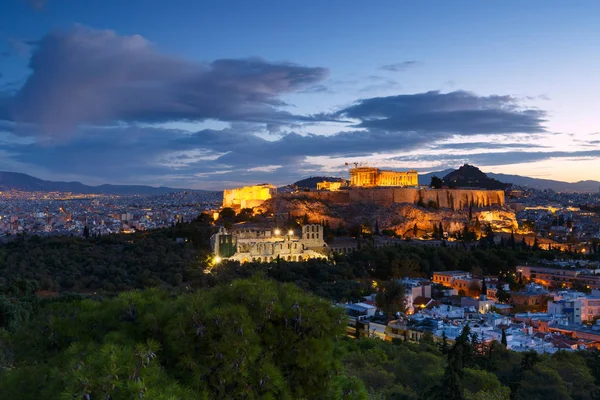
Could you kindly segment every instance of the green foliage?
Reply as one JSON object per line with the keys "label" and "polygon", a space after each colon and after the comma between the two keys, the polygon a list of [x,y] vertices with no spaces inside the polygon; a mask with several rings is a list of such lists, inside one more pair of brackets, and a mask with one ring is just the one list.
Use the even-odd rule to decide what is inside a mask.
{"label": "green foliage", "polygon": [[42,308],[38,317],[20,328],[12,337],[11,350],[15,355],[14,366],[0,375],[0,391],[7,398],[46,398],[50,399],[97,398],[125,399],[140,398],[156,399],[239,398],[329,398],[329,392],[341,399],[361,399],[362,386],[352,379],[344,381],[339,375],[340,367],[335,358],[335,339],[344,332],[345,324],[341,309],[332,307],[328,302],[307,294],[290,284],[279,284],[259,278],[234,282],[206,291],[174,296],[158,290],[126,293],[112,299],[101,301],[85,300],[69,302],[53,302]]}
{"label": "green foliage", "polygon": [[406,311],[405,296],[405,289],[403,285],[394,280],[387,282],[381,286],[376,296],[376,300],[377,306],[391,318],[397,311],[403,313]]}

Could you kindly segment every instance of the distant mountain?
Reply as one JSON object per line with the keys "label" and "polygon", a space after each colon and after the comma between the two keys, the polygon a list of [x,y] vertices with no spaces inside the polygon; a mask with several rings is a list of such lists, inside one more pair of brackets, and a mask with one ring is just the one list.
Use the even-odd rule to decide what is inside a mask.
{"label": "distant mountain", "polygon": [[446,175],[442,178],[444,185],[449,187],[476,188],[480,188],[498,190],[503,190],[509,187],[512,184],[503,182],[489,177],[478,168],[468,164],[464,164],[464,165]]}
{"label": "distant mountain", "polygon": [[[489,177],[505,183],[537,189],[551,189],[558,192],[598,192],[600,189],[600,181],[586,180],[573,183],[555,180],[542,179],[516,175],[493,173],[488,173],[485,174]],[[447,169],[442,171],[431,172],[424,174],[419,174],[419,185],[430,185],[432,175],[442,178],[455,170],[451,169]]]}
{"label": "distant mountain", "polygon": [[179,191],[188,190],[165,187],[156,187],[140,185],[114,185],[106,184],[98,186],[90,186],[77,182],[58,182],[42,180],[22,173],[6,172],[0,172],[0,191],[13,189],[23,191],[56,192],[68,192],[82,194],[101,194],[124,195],[156,195]]}
{"label": "distant mountain", "polygon": [[418,179],[419,185],[421,185],[425,186],[430,185],[432,176],[436,176],[441,179],[443,178],[450,173],[454,171],[454,169],[446,169],[446,170],[421,174],[418,175]]}
{"label": "distant mountain", "polygon": [[585,180],[572,183],[568,182],[553,180],[534,178],[516,175],[488,173],[488,176],[520,186],[524,186],[537,189],[551,189],[558,192],[578,192],[582,193],[587,192],[598,192],[600,188],[600,181],[590,180]]}

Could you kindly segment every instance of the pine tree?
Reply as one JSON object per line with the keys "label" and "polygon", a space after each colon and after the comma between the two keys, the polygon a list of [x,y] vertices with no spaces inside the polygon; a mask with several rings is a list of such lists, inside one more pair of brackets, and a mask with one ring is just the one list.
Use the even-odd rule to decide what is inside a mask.
{"label": "pine tree", "polygon": [[83,235],[85,238],[89,238],[90,234],[90,231],[88,226],[86,224],[83,231]]}
{"label": "pine tree", "polygon": [[521,241],[521,248],[523,249],[527,249],[528,247],[528,246],[525,240],[525,239],[524,235]]}
{"label": "pine tree", "polygon": [[442,354],[447,354],[449,350],[449,346],[447,336],[444,330],[441,337],[441,339],[442,339],[440,347],[440,352],[441,350]]}
{"label": "pine tree", "polygon": [[486,281],[484,276],[482,279],[481,293],[480,294],[484,296],[487,296],[487,286]]}
{"label": "pine tree", "polygon": [[417,237],[416,236],[418,235],[418,228],[417,223],[415,223],[413,229],[413,236]]}
{"label": "pine tree", "polygon": [[375,234],[378,235],[380,234],[379,223],[378,225],[378,221],[376,218],[375,225]]}
{"label": "pine tree", "polygon": [[468,218],[470,222],[472,219],[472,203],[470,203],[469,205]]}
{"label": "pine tree", "polygon": [[303,215],[302,224],[304,225],[308,225],[309,223],[309,219],[307,214],[306,213]]}
{"label": "pine tree", "polygon": [[444,232],[443,229],[442,222],[439,223],[438,232],[441,240],[444,236]]}
{"label": "pine tree", "polygon": [[507,345],[507,341],[505,329],[502,329],[501,343],[506,349]]}

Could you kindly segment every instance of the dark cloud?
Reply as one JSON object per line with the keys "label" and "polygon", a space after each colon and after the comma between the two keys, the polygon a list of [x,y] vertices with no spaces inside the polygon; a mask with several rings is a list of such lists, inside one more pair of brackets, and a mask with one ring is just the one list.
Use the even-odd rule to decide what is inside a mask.
{"label": "dark cloud", "polygon": [[510,96],[478,96],[470,92],[460,91],[445,93],[430,91],[431,92],[364,99],[333,114],[334,118],[348,118],[360,120],[357,127],[398,132],[411,132],[428,135],[432,138],[456,134],[464,135],[483,134],[531,133],[544,132],[545,112],[534,109],[521,109],[516,99]]}
{"label": "dark cloud", "polygon": [[[309,163],[309,157],[339,158],[342,166],[345,157],[369,156],[380,153],[405,153],[433,146],[444,154],[434,156],[398,157],[404,161],[465,161],[487,165],[499,156],[506,164],[514,158],[526,163],[530,153],[522,152],[475,155],[446,155],[444,151],[450,149],[491,149],[533,147],[526,144],[511,143],[507,144],[476,142],[434,145],[437,141],[450,139],[457,133],[512,133],[518,131],[516,126],[491,129],[491,125],[511,124],[520,115],[531,116],[531,120],[526,124],[531,132],[543,132],[538,111],[520,109],[516,100],[506,96],[479,97],[469,93],[459,92],[446,95],[435,92],[421,94],[365,99],[332,115],[314,116],[315,121],[334,118],[358,119],[361,129],[328,135],[306,134],[284,132],[267,139],[255,134],[264,131],[264,124],[236,121],[230,128],[222,130],[204,130],[192,133],[171,129],[143,128],[133,125],[109,128],[80,128],[76,134],[67,141],[39,140],[33,143],[8,146],[15,162],[46,169],[57,174],[70,174],[75,170],[98,181],[114,181],[115,175],[131,181],[153,176],[177,176],[177,182],[188,182],[186,186],[197,186],[207,182],[236,181],[254,182],[259,176],[276,183],[284,183],[303,175],[319,173],[319,166]],[[397,118],[414,121],[409,128],[403,125],[372,126],[373,121]],[[439,114],[444,115],[443,120],[451,122],[448,127],[441,128],[441,122],[432,123],[432,119],[439,118]],[[27,136],[35,136],[35,124],[27,126]],[[500,116],[489,122],[490,111]],[[465,120],[447,116],[457,113]],[[14,122],[7,125],[10,131],[14,131]],[[470,129],[474,126],[481,127],[475,131]]]}
{"label": "dark cloud", "polygon": [[[84,128],[69,141],[3,144],[4,148],[12,154],[15,162],[46,169],[58,175],[71,174],[75,171],[96,180],[114,181],[116,176],[130,180],[144,176],[174,174],[185,175],[192,182],[220,180],[226,171],[232,178],[237,174],[241,177],[247,177],[267,166],[283,166],[269,173],[274,181],[284,182],[307,171],[318,172],[318,167],[307,162],[307,157],[313,156],[340,157],[373,155],[373,153],[416,149],[422,147],[424,138],[419,136],[407,137],[381,131],[373,132],[358,131],[342,132],[332,135],[302,135],[295,133],[288,133],[275,140],[267,140],[250,133],[246,129],[205,130],[193,133],[155,128],[119,127],[113,128]],[[201,174],[201,179],[195,176]]]}
{"label": "dark cloud", "polygon": [[414,67],[420,64],[420,62],[412,60],[411,61],[407,61],[396,63],[384,65],[379,68],[386,71],[396,72],[403,71],[404,71],[409,68]]}
{"label": "dark cloud", "polygon": [[280,109],[285,105],[278,96],[313,86],[327,75],[327,70],[282,63],[272,63],[259,59],[222,59],[207,64],[193,62],[161,54],[141,36],[120,36],[111,31],[98,31],[79,26],[69,31],[48,34],[37,45],[29,63],[32,74],[10,104],[10,114],[15,121],[39,124],[46,133],[62,133],[84,123],[104,124],[120,121],[160,122],[164,121],[216,119],[226,121],[247,121],[265,123],[299,119]]}

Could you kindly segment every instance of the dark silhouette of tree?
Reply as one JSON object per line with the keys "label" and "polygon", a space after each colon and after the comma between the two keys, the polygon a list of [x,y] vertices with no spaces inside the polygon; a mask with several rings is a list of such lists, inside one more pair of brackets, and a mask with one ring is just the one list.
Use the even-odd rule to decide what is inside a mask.
{"label": "dark silhouette of tree", "polygon": [[431,178],[430,187],[436,189],[441,189],[443,185],[443,183],[442,179],[436,176],[432,176]]}
{"label": "dark silhouette of tree", "polygon": [[398,312],[404,313],[406,311],[405,296],[405,289],[403,285],[394,280],[391,280],[382,285],[376,296],[376,303],[379,308],[388,315],[388,318],[392,319],[395,313]]}

